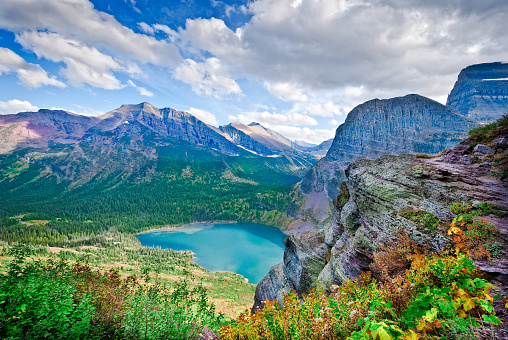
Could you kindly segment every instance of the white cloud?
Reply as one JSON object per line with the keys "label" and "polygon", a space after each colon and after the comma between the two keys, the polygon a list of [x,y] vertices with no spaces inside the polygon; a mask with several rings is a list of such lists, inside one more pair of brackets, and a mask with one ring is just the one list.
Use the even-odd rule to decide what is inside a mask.
{"label": "white cloud", "polygon": [[46,71],[42,69],[39,65],[32,64],[25,61],[25,60],[10,49],[0,47],[0,74],[5,73],[15,72],[25,87],[32,88],[40,87],[42,85],[50,85],[62,88],[66,86],[66,85],[58,80],[54,77],[49,77]]}
{"label": "white cloud", "polygon": [[330,122],[331,125],[336,126],[338,127],[339,123],[337,120],[333,119],[331,119]]}
{"label": "white cloud", "polygon": [[217,126],[218,126],[218,122],[215,115],[210,112],[192,107],[187,111],[191,114],[202,121],[210,125]]}
{"label": "white cloud", "polygon": [[284,101],[293,102],[304,102],[308,100],[307,96],[303,92],[303,91],[298,84],[292,83],[278,82],[272,83],[268,82],[264,84],[266,88],[271,94]]}
{"label": "white cloud", "polygon": [[16,99],[12,99],[5,102],[0,101],[0,114],[15,114],[21,112],[32,112],[37,111],[40,109],[38,107],[33,105],[29,102]]}
{"label": "white cloud", "polygon": [[135,88],[140,94],[140,95],[150,97],[154,96],[154,94],[150,91],[143,87],[140,87],[135,84],[132,80],[128,80],[127,82],[130,86]]}
{"label": "white cloud", "polygon": [[199,94],[213,95],[219,99],[225,95],[241,95],[242,92],[238,84],[228,76],[225,66],[216,58],[210,58],[202,63],[198,63],[191,59],[186,59],[184,63],[176,68],[174,72],[174,78],[175,78],[191,85],[193,91]]}
{"label": "white cloud", "polygon": [[298,102],[324,91],[339,91],[347,106],[354,106],[366,100],[378,97],[390,97],[418,93],[435,98],[445,95],[449,92],[461,68],[475,63],[505,60],[508,47],[508,3],[504,0],[480,1],[458,0],[449,1],[393,0],[368,1],[364,0],[259,0],[250,2],[248,9],[252,17],[249,22],[234,31],[228,28],[222,20],[216,18],[187,20],[185,29],[179,31],[181,38],[194,47],[208,52],[229,66],[232,74],[250,76],[269,84],[289,84],[298,90],[292,92],[283,87],[272,87],[270,92],[283,100]]}
{"label": "white cloud", "polygon": [[25,0],[21,1],[15,0],[3,0],[0,9],[0,27],[19,32],[30,30],[40,30],[52,32],[79,41],[83,44],[103,45],[112,50],[126,57],[144,63],[151,63],[155,65],[173,67],[181,63],[181,58],[177,48],[173,44],[158,40],[153,37],[136,33],[132,30],[122,25],[112,16],[106,13],[95,10],[93,4],[87,0],[71,0],[67,1],[55,0]]}
{"label": "white cloud", "polygon": [[252,112],[242,113],[235,116],[228,117],[232,120],[236,120],[246,124],[253,122],[257,122],[263,125],[271,124],[278,125],[310,126],[315,126],[319,123],[313,118],[309,116],[298,113],[290,113],[286,114],[272,113],[266,111],[262,112]]}
{"label": "white cloud", "polygon": [[305,113],[306,113],[312,116],[325,117],[333,117],[334,115],[338,115],[342,114],[340,107],[332,102],[333,101],[328,101],[323,104],[317,103],[310,104],[305,107]]}
{"label": "white cloud", "polygon": [[107,89],[117,89],[121,88],[121,83],[112,73],[113,70],[123,70],[122,66],[110,56],[100,52],[94,47],[87,46],[76,40],[65,38],[55,33],[51,33],[30,31],[31,32],[24,32],[16,36],[16,41],[20,43],[23,47],[34,51],[38,57],[43,57],[56,62],[64,62],[66,67],[60,71],[68,80],[68,83],[74,86],[81,86],[84,82],[97,87],[101,87]]}
{"label": "white cloud", "polygon": [[149,25],[144,22],[140,22],[142,23],[138,23],[138,25],[143,32],[151,35],[155,35],[153,34],[155,33],[154,28],[153,28]]}
{"label": "white cloud", "polygon": [[334,137],[335,133],[335,129],[311,129],[307,127],[302,127],[279,125],[269,125],[267,127],[276,131],[286,137],[292,140],[302,140],[309,143],[319,144],[324,141]]}

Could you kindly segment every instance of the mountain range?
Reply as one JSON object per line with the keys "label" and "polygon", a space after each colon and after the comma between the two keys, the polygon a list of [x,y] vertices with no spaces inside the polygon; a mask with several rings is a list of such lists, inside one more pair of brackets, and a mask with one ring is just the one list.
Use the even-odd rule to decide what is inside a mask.
{"label": "mountain range", "polygon": [[373,159],[385,154],[420,153],[435,154],[454,146],[467,136],[467,131],[478,125],[494,121],[508,114],[508,64],[500,63],[490,63],[469,66],[461,71],[457,81],[448,98],[446,106],[423,96],[414,94],[384,100],[374,99],[357,106],[349,113],[344,123],[337,128],[335,137],[325,157],[318,161],[302,180],[299,187],[295,189],[304,195],[303,201],[297,193],[299,209],[290,212],[297,220],[289,229],[295,232],[325,227],[331,219],[334,208],[334,198],[339,194],[339,188],[345,177],[344,169],[353,161],[363,158]]}
{"label": "mountain range", "polygon": [[50,221],[39,227],[46,233],[58,232],[62,234],[96,230],[113,225],[125,230],[134,231],[160,225],[212,220],[232,220],[268,223],[286,229],[290,233],[324,227],[331,220],[334,203],[345,175],[344,171],[351,162],[361,158],[375,158],[387,153],[398,154],[407,152],[435,154],[458,143],[473,126],[494,120],[506,114],[508,105],[506,63],[476,64],[462,70],[445,106],[428,98],[415,94],[383,100],[373,99],[355,107],[336,131],[335,138],[316,145],[293,141],[257,123],[247,125],[236,122],[218,128],[205,123],[189,113],[167,108],[159,109],[148,103],[126,105],[98,117],[89,117],[59,110],[43,110],[0,116],[0,224],[11,225],[15,219]]}

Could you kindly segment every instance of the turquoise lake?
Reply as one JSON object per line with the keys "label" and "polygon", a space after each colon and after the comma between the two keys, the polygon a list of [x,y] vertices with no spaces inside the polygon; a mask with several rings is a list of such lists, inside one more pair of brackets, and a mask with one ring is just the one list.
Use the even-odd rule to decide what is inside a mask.
{"label": "turquoise lake", "polygon": [[168,230],[158,230],[140,234],[136,236],[144,247],[160,247],[164,249],[183,250],[190,250],[194,252],[195,262],[204,268],[211,271],[228,271],[240,274],[248,279],[250,283],[258,284],[269,271],[272,266],[283,261],[284,246],[283,241],[287,236],[277,228],[258,224],[228,223],[196,223],[179,228]]}

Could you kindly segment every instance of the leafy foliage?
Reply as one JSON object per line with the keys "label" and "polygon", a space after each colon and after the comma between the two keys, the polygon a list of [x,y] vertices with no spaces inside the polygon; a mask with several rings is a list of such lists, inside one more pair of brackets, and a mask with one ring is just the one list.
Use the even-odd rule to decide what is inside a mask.
{"label": "leafy foliage", "polygon": [[398,214],[403,217],[411,221],[424,228],[432,230],[436,230],[440,220],[438,217],[428,212],[422,210],[411,208],[406,208],[399,211]]}
{"label": "leafy foliage", "polygon": [[147,271],[143,280],[132,276],[123,279],[116,268],[106,272],[93,270],[88,263],[80,261],[72,264],[62,260],[57,262],[51,259],[47,262],[28,260],[26,247],[22,245],[10,248],[10,252],[14,259],[10,262],[8,271],[0,277],[0,334],[11,339],[92,339],[97,338],[106,339],[186,339],[200,333],[205,325],[214,330],[228,321],[226,317],[215,312],[215,305],[209,301],[208,293],[202,285],[192,285],[189,279],[180,280],[173,286],[152,280]]}
{"label": "leafy foliage", "polygon": [[[449,249],[438,254],[425,254],[425,250],[413,245],[408,237],[401,234],[397,243],[381,247],[380,252],[374,255],[374,262],[371,267],[381,281],[376,281],[367,273],[354,280],[345,282],[342,286],[332,286],[330,295],[314,291],[300,298],[294,293],[289,293],[284,296],[284,308],[274,302],[266,301],[266,309],[243,314],[232,324],[221,328],[221,334],[224,339],[377,339],[385,340],[396,339],[450,338],[473,339],[484,323],[499,324],[500,320],[495,316],[492,302],[501,295],[492,296],[490,292],[496,288],[482,277],[478,270],[467,254],[460,247],[455,253]],[[491,230],[483,224],[477,224],[471,230],[488,236]],[[452,222],[450,230],[456,228]]]}

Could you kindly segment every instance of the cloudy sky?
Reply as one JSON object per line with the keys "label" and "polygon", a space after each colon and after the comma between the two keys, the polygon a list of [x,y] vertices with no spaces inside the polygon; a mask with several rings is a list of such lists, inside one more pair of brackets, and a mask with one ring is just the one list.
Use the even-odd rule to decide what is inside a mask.
{"label": "cloudy sky", "polygon": [[123,105],[147,101],[158,107],[169,107],[190,112],[206,122],[218,126],[237,120],[246,123],[257,121],[291,138],[317,143],[333,136],[335,130],[354,106],[373,98],[389,98],[415,92],[444,103],[461,69],[471,64],[508,60],[508,0],[208,0],[0,0],[0,114],[49,108],[59,108],[87,115],[99,115]]}

